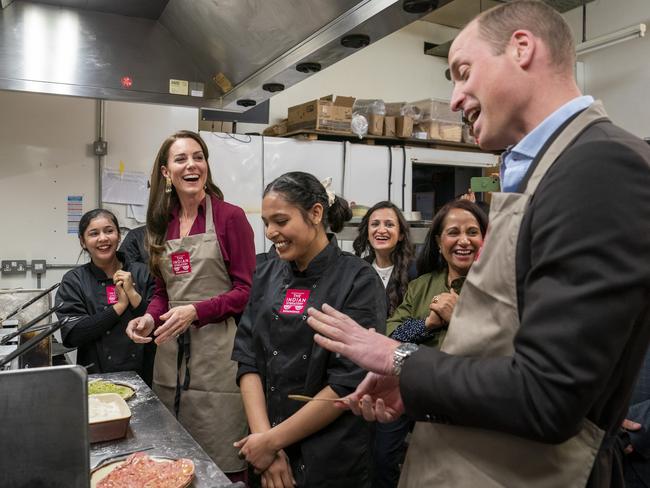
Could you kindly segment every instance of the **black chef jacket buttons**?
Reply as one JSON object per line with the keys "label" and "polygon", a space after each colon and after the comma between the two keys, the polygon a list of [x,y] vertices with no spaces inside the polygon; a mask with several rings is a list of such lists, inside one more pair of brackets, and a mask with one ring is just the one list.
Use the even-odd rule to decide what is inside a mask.
{"label": "black chef jacket buttons", "polygon": [[307,315],[302,315],[302,320],[306,320],[307,319]]}
{"label": "black chef jacket buttons", "polygon": [[305,353],[303,356],[302,354],[302,359],[305,360],[307,359],[307,355]]}
{"label": "black chef jacket buttons", "polygon": [[278,351],[276,350],[274,350],[272,354],[275,356],[279,355],[278,354]]}
{"label": "black chef jacket buttons", "polygon": [[111,331],[109,330],[107,330],[106,333],[106,335],[110,335]]}

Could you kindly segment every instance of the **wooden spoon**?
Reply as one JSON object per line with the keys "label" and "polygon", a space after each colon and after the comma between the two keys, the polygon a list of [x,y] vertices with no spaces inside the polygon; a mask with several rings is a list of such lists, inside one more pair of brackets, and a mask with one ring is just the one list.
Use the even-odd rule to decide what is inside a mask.
{"label": "wooden spoon", "polygon": [[319,401],[336,402],[338,401],[347,402],[347,399],[336,398],[316,397],[312,397],[303,395],[295,394],[291,394],[287,396],[290,400],[294,400],[304,402],[315,401]]}

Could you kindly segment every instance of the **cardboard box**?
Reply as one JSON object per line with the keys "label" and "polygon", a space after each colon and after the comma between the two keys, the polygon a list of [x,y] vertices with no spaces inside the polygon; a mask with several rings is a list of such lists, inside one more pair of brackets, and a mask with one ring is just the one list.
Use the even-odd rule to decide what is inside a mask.
{"label": "cardboard box", "polygon": [[387,136],[388,137],[395,137],[396,135],[396,117],[394,116],[385,116],[384,119],[384,130],[383,135]]}
{"label": "cardboard box", "polygon": [[281,136],[287,133],[287,118],[278,123],[270,126],[266,128],[263,132],[263,136]]}
{"label": "cardboard box", "polygon": [[388,116],[397,117],[401,115],[402,115],[401,110],[405,103],[403,102],[386,102],[385,105],[385,115]]}
{"label": "cardboard box", "polygon": [[396,137],[410,138],[413,132],[413,121],[411,117],[407,116],[400,116],[396,118]]}
{"label": "cardboard box", "polygon": [[351,132],[350,126],[352,114],[352,106],[355,100],[355,97],[344,97],[338,96],[333,101],[333,95],[325,97],[288,108],[288,113],[287,130],[290,132],[307,129],[328,131]]}
{"label": "cardboard box", "polygon": [[199,120],[199,130],[202,131],[216,132],[231,133],[235,132],[235,122],[213,121]]}
{"label": "cardboard box", "polygon": [[418,131],[427,133],[427,139],[434,139],[455,142],[462,142],[462,123],[460,124],[437,121],[431,121],[418,124]]}
{"label": "cardboard box", "polygon": [[368,135],[376,135],[380,136],[383,134],[384,116],[375,114],[369,114],[368,117]]}

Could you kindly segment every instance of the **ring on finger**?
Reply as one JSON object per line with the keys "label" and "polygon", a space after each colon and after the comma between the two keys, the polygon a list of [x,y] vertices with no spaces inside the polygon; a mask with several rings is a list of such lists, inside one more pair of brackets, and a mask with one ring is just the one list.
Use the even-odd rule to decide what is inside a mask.
{"label": "ring on finger", "polygon": [[433,303],[438,303],[439,299],[439,295],[438,297],[437,295],[433,297]]}

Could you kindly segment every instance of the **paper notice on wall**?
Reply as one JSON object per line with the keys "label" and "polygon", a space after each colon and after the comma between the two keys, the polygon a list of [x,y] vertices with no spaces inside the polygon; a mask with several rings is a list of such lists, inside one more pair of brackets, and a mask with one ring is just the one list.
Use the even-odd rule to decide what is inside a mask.
{"label": "paper notice on wall", "polygon": [[108,203],[114,203],[132,205],[147,205],[148,196],[147,181],[147,174],[139,172],[121,172],[117,170],[108,169],[104,169],[102,173],[102,201]]}
{"label": "paper notice on wall", "polygon": [[77,234],[78,232],[79,222],[83,213],[83,195],[67,195],[67,234]]}
{"label": "paper notice on wall", "polygon": [[131,218],[135,220],[140,223],[145,223],[146,219],[147,205],[128,205],[126,213],[127,218]]}

